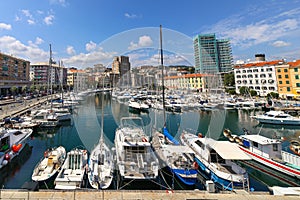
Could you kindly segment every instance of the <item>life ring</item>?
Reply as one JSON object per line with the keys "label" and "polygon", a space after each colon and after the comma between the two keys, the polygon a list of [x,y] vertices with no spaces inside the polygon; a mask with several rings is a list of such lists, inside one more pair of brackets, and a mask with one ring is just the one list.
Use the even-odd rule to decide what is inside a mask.
{"label": "life ring", "polygon": [[142,139],[142,142],[147,142],[147,140],[144,136]]}

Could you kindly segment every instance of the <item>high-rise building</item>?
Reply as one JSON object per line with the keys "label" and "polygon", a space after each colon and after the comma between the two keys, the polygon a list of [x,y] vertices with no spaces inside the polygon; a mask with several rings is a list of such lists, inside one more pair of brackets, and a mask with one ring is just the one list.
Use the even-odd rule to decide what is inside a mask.
{"label": "high-rise building", "polygon": [[57,85],[66,85],[67,83],[66,78],[67,80],[67,68],[64,67],[56,64],[52,64],[50,68],[50,66],[48,62],[42,62],[38,63],[32,64],[30,66],[33,73],[33,80],[34,85],[46,85],[50,84]]}
{"label": "high-rise building", "polygon": [[215,34],[203,34],[197,35],[194,39],[194,46],[195,68],[196,73],[205,73],[209,74],[222,73],[232,70],[233,62],[231,45],[229,39],[216,39]]}
{"label": "high-rise building", "polygon": [[119,85],[130,85],[131,81],[130,71],[131,67],[128,56],[115,56],[112,65],[112,74],[117,75],[118,75],[119,83]]}

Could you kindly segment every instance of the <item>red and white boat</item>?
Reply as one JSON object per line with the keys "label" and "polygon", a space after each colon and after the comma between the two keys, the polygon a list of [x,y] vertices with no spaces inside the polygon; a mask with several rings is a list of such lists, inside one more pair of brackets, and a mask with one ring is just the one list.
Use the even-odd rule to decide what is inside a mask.
{"label": "red and white boat", "polygon": [[[256,134],[252,135],[246,134],[238,136],[242,142],[239,142],[239,146],[241,150],[248,154],[252,159],[262,164],[275,170],[293,177],[300,179],[300,156],[282,150],[282,140],[278,139],[271,139],[267,137],[260,135]],[[234,135],[228,134],[228,130],[227,128],[224,134],[225,135],[234,137]]]}

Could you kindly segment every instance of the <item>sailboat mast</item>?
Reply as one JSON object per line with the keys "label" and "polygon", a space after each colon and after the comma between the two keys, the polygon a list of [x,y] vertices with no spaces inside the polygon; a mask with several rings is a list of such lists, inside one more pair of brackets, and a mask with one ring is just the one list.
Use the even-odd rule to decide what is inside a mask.
{"label": "sailboat mast", "polygon": [[52,89],[53,91],[52,83],[53,85],[52,81],[52,77],[53,73],[52,64],[53,60],[52,62],[52,51],[51,44],[49,44],[50,48],[50,56],[49,60],[50,74],[50,89],[51,91],[50,92],[51,96],[50,94],[51,102],[51,111],[52,109],[52,99],[53,97],[52,96],[52,91],[53,93]]}
{"label": "sailboat mast", "polygon": [[160,57],[162,73],[162,88],[163,104],[163,112],[164,122],[164,126],[166,126],[166,122],[165,107],[165,95],[164,80],[164,72],[163,57],[162,39],[162,25],[160,25]]}

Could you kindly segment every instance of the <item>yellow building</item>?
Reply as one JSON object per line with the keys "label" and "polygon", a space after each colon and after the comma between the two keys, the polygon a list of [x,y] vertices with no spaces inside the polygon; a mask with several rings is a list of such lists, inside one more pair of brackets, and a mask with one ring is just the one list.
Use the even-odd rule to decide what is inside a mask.
{"label": "yellow building", "polygon": [[187,75],[175,76],[171,76],[165,77],[165,86],[170,89],[187,89],[194,90],[205,91],[205,89],[207,89],[206,83],[206,79],[209,75],[210,78],[210,75],[205,74],[185,74]]}
{"label": "yellow building", "polygon": [[282,98],[299,98],[300,96],[300,60],[298,60],[294,62],[289,62],[285,64],[276,66],[276,75],[278,90],[279,96]]}

